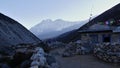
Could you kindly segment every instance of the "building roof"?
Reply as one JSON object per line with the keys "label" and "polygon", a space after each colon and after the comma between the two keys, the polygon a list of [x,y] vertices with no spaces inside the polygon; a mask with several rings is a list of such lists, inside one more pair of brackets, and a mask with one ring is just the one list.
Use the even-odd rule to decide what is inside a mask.
{"label": "building roof", "polygon": [[111,27],[107,25],[105,25],[96,24],[92,25],[89,29],[90,30],[107,30],[111,29]]}
{"label": "building roof", "polygon": [[120,33],[120,26],[118,27],[114,30],[112,31],[115,33]]}
{"label": "building roof", "polygon": [[82,33],[99,33],[110,32],[114,32],[111,30],[82,30],[77,32]]}

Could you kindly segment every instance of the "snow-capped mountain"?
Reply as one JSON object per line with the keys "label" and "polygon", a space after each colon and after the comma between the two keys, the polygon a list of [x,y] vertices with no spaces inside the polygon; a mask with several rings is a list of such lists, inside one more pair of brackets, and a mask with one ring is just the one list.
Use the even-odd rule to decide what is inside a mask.
{"label": "snow-capped mountain", "polygon": [[81,26],[86,23],[86,21],[76,22],[72,22],[66,21],[59,19],[58,19],[54,21],[53,21],[49,19],[48,20],[44,20],[40,23],[31,28],[30,31],[35,34],[35,35],[41,39],[46,39],[55,37],[60,35],[64,33],[72,30],[77,29]]}

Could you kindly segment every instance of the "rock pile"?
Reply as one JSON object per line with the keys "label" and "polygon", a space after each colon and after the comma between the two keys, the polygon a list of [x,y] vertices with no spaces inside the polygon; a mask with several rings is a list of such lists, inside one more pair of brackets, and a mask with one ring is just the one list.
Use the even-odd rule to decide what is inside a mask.
{"label": "rock pile", "polygon": [[120,44],[113,44],[105,43],[103,44],[97,44],[94,49],[94,55],[100,59],[101,59],[107,62],[118,63],[120,63]]}
{"label": "rock pile", "polygon": [[55,42],[47,43],[50,48],[50,49],[54,49],[58,48],[66,46],[65,45],[65,43],[60,42],[56,41]]}
{"label": "rock pile", "polygon": [[43,49],[39,47],[38,46],[35,50],[35,53],[32,55],[31,60],[32,60],[31,64],[31,68],[35,68],[44,67],[46,64],[46,58],[44,56],[45,54]]}
{"label": "rock pile", "polygon": [[36,48],[35,49],[35,50],[33,54],[30,59],[32,62],[31,63],[31,67],[29,68],[59,68],[59,67],[55,59],[53,59],[53,57],[45,53],[43,49],[39,47],[38,47]]}
{"label": "rock pile", "polygon": [[65,50],[63,54],[63,57],[67,57],[77,55],[84,55],[90,52],[87,50],[88,49],[83,46],[82,45],[82,44],[74,42],[72,42],[70,43],[67,45],[66,44]]}

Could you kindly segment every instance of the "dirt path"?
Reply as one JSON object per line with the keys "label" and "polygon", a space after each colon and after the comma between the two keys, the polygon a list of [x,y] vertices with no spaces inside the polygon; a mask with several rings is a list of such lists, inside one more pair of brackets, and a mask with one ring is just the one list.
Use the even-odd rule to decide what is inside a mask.
{"label": "dirt path", "polygon": [[81,55],[83,56],[77,56],[64,58],[59,56],[56,56],[56,58],[60,64],[61,68],[120,68],[120,66],[113,64],[108,63],[101,61],[90,55],[83,55],[85,56]]}
{"label": "dirt path", "polygon": [[[62,57],[59,55],[57,55],[56,57],[55,55],[56,59],[60,65],[61,68],[120,68],[120,65],[113,64],[104,62],[105,61],[102,61],[91,55],[82,55],[71,57]],[[54,51],[52,52],[62,52],[62,50],[60,49],[58,49]]]}

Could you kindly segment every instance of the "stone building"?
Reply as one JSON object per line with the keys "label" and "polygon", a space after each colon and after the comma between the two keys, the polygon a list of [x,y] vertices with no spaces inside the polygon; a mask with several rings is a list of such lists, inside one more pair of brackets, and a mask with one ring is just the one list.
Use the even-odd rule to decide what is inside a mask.
{"label": "stone building", "polygon": [[112,43],[120,43],[120,4],[119,4],[115,6],[101,14],[90,21],[81,27],[78,32],[79,33],[81,37],[80,40],[84,43],[92,44],[101,43],[107,42]]}

